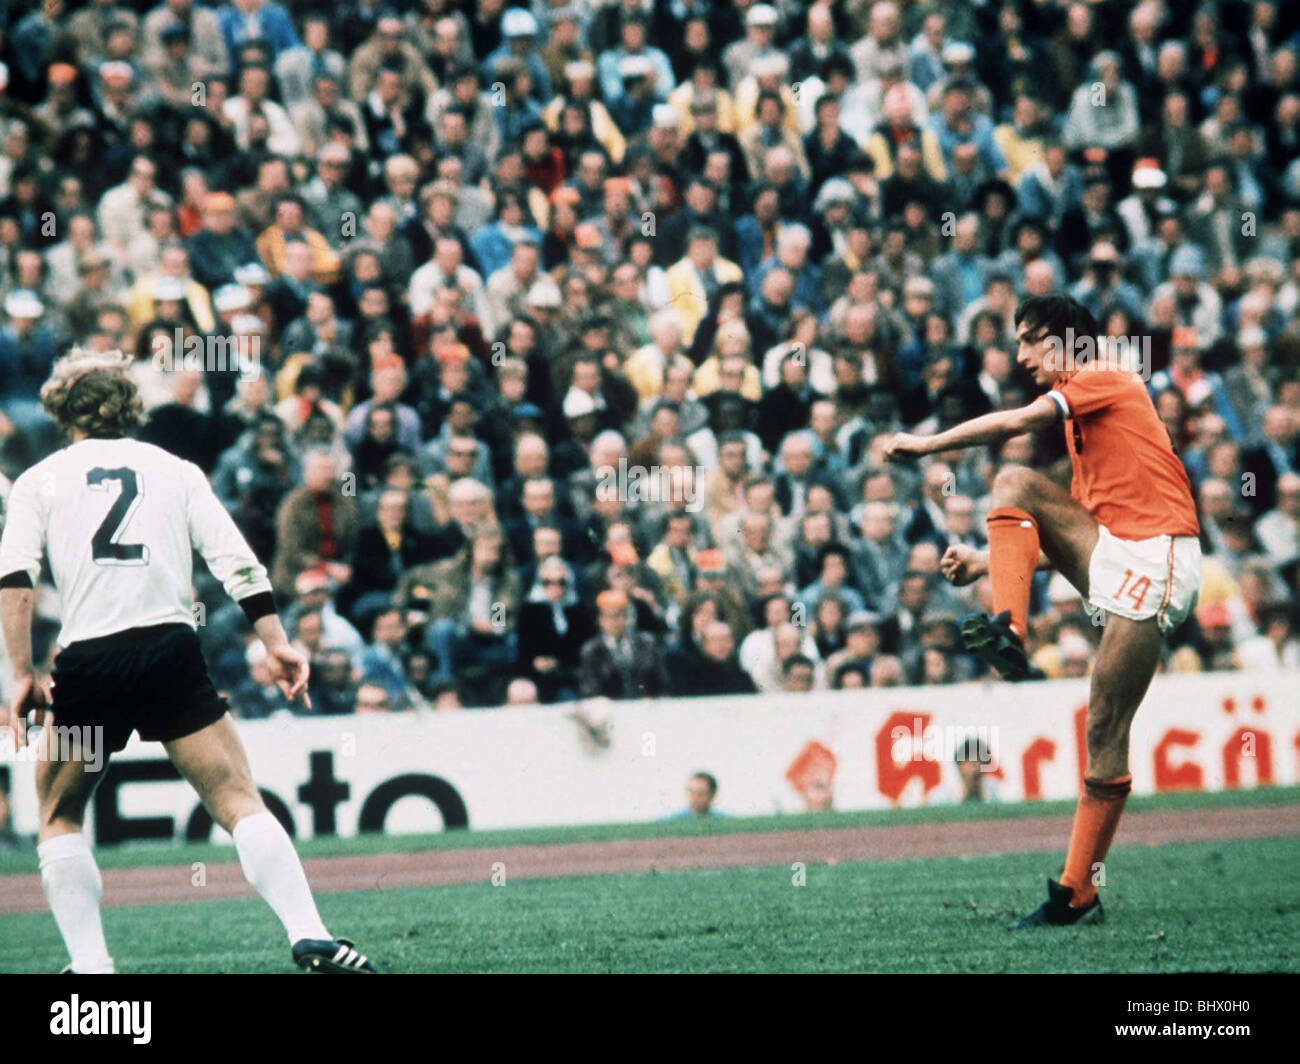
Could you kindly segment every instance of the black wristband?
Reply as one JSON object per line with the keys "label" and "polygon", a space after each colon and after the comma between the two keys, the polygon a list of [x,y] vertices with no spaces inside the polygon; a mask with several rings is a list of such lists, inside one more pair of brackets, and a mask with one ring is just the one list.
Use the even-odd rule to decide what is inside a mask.
{"label": "black wristband", "polygon": [[273,596],[271,592],[267,591],[253,594],[239,600],[239,605],[252,625],[262,618],[277,613]]}
{"label": "black wristband", "polygon": [[17,571],[6,575],[0,579],[0,589],[33,589],[34,585],[29,573],[25,571]]}

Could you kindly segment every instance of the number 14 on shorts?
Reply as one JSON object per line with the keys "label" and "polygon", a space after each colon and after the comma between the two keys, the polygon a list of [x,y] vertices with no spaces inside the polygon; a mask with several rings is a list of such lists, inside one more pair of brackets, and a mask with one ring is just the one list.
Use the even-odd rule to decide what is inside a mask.
{"label": "number 14 on shorts", "polygon": [[1146,596],[1151,586],[1150,577],[1142,576],[1135,579],[1135,573],[1130,569],[1126,569],[1122,580],[1112,597],[1118,600],[1126,595],[1133,604],[1134,612],[1141,610]]}

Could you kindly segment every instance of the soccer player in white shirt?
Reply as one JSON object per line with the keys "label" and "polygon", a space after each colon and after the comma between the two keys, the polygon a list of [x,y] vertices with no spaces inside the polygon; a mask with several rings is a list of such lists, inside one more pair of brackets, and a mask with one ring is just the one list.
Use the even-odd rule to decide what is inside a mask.
{"label": "soccer player in white shirt", "polygon": [[[307,698],[308,662],[289,642],[274,605],[266,572],[196,466],[128,436],[143,408],[123,355],[75,351],[57,362],[41,393],[42,404],[73,442],[24,472],[10,490],[0,553],[0,621],[15,677],[9,719],[19,745],[25,741],[26,715],[34,709],[47,724],[36,743],[41,882],[77,974],[113,971],[100,918],[101,876],[82,830],[85,807],[100,777],[78,744],[53,744],[50,715],[60,729],[103,728],[95,750],[121,751],[133,731],[160,743],[216,821],[233,836],[245,876],[282,920],[298,967],[322,972],[375,970],[348,940],[332,938],[320,919],[302,867],[287,833],[262,801],[228,708],[209,678],[194,629],[191,570],[194,549],[242,607],[267,650],[266,664],[288,698]],[[39,676],[32,659],[31,624],[43,557],[47,562],[62,603],[62,625],[51,679]]]}

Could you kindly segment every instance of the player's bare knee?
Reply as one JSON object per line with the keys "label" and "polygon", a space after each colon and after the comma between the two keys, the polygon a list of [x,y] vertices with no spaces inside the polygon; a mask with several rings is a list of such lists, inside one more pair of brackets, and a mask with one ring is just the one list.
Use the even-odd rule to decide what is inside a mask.
{"label": "player's bare knee", "polygon": [[1027,467],[1015,465],[1006,465],[996,473],[992,486],[992,501],[994,506],[1015,506],[1022,507],[1030,497],[1035,476],[1034,472]]}
{"label": "player's bare knee", "polygon": [[194,781],[200,797],[215,823],[227,831],[231,831],[236,823],[244,817],[266,809],[261,796],[249,774],[238,767],[227,767],[218,772],[209,772],[202,781]]}
{"label": "player's bare knee", "polygon": [[232,832],[236,824],[247,816],[265,811],[266,807],[259,792],[250,782],[247,786],[233,787],[225,791],[211,804],[210,811],[215,822],[227,832]]}

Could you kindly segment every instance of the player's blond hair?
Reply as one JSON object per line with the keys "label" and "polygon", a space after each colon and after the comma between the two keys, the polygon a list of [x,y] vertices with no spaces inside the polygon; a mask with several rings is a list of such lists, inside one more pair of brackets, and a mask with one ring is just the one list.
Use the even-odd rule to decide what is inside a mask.
{"label": "player's blond hair", "polygon": [[91,436],[125,436],[143,420],[143,404],[136,385],[126,371],[131,362],[130,357],[118,350],[98,352],[75,348],[55,362],[49,378],[41,389],[40,397],[43,407],[65,432],[79,430]]}

